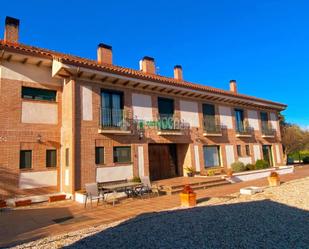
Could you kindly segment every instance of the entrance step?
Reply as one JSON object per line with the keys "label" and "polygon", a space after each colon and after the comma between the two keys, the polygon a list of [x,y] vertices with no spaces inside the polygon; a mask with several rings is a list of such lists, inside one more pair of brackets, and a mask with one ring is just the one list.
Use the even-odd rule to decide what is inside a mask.
{"label": "entrance step", "polygon": [[179,193],[182,191],[185,185],[190,185],[190,186],[193,190],[204,189],[208,189],[208,188],[226,185],[232,184],[231,183],[224,179],[220,178],[212,178],[210,179],[201,179],[197,180],[195,179],[191,181],[190,180],[184,181],[179,181],[179,183],[171,181],[173,182],[169,183],[167,182],[164,184],[160,184],[160,180],[156,183],[160,186],[160,191],[164,193],[169,195]]}

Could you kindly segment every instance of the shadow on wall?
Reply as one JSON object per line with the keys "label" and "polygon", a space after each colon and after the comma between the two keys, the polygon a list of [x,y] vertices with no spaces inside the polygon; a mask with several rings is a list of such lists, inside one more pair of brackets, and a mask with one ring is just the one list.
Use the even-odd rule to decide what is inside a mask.
{"label": "shadow on wall", "polygon": [[309,239],[308,235],[309,227],[309,212],[278,203],[268,200],[252,202],[222,205],[206,207],[199,207],[191,209],[144,214],[98,233],[83,239],[67,247],[68,248],[124,248],[309,248]]}
{"label": "shadow on wall", "polygon": [[0,199],[5,199],[5,198],[14,196],[17,193],[18,189],[19,180],[19,176],[17,172],[5,167],[1,166],[0,167]]}

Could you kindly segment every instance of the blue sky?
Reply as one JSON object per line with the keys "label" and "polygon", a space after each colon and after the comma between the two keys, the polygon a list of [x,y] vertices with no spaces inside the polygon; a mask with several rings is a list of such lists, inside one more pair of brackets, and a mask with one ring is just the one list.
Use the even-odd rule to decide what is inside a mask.
{"label": "blue sky", "polygon": [[284,113],[288,121],[309,128],[309,30],[309,17],[308,13],[309,3],[302,1],[261,0],[257,1],[240,0],[220,1],[168,1],[164,0],[150,1],[38,1],[17,1],[11,0],[1,2],[0,15],[0,29],[3,30],[5,16],[12,16],[21,19],[20,42],[95,59],[97,43],[102,42],[113,46],[114,64],[138,69],[138,61],[145,55],[154,57],[161,75],[173,76],[173,65],[179,64],[183,66],[185,80],[225,89],[228,89],[230,79],[237,79],[239,92],[288,104],[288,108]]}

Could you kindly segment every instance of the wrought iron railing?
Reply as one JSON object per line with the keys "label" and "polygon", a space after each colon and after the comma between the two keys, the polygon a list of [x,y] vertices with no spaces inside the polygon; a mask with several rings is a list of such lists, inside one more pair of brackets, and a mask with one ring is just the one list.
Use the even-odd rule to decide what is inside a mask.
{"label": "wrought iron railing", "polygon": [[204,132],[208,134],[222,134],[222,127],[219,123],[219,122],[214,119],[204,118],[203,119],[203,124]]}
{"label": "wrought iron railing", "polygon": [[159,114],[158,117],[158,121],[157,126],[158,130],[165,131],[170,131],[174,130],[176,131],[181,130],[181,129],[183,125],[180,119],[174,115],[170,114]]}
{"label": "wrought iron railing", "polygon": [[99,124],[102,130],[103,129],[120,129],[125,130],[129,128],[129,123],[126,119],[126,117],[125,113],[123,109],[103,108],[100,108],[100,115]]}
{"label": "wrought iron railing", "polygon": [[269,125],[265,126],[262,126],[262,135],[265,136],[275,136],[276,132],[276,130],[274,129]]}
{"label": "wrought iron railing", "polygon": [[249,126],[243,126],[241,127],[237,127],[236,129],[236,133],[241,136],[251,136],[253,133],[253,128]]}

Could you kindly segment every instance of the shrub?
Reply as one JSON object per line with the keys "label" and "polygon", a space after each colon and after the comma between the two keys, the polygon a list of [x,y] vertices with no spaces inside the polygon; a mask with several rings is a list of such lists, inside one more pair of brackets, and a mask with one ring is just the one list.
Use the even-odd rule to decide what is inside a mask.
{"label": "shrub", "polygon": [[247,171],[251,170],[255,170],[255,165],[254,164],[250,164],[250,163],[246,165],[246,170],[249,170]]}
{"label": "shrub", "polygon": [[140,177],[134,176],[132,180],[132,182],[141,182],[141,181]]}
{"label": "shrub", "polygon": [[309,164],[309,156],[307,156],[303,158],[303,163],[305,164]]}
{"label": "shrub", "polygon": [[267,161],[263,160],[257,160],[255,165],[255,169],[264,169],[269,168],[269,163]]}
{"label": "shrub", "polygon": [[208,170],[207,173],[208,176],[214,176],[216,172],[214,171],[216,170]]}
{"label": "shrub", "polygon": [[233,172],[240,172],[245,171],[246,168],[245,167],[244,163],[238,161],[236,162],[235,162],[231,164],[231,169],[232,167]]}

